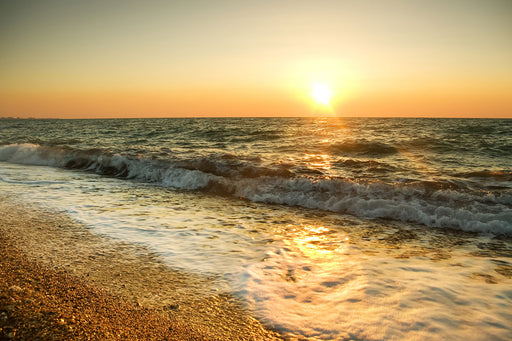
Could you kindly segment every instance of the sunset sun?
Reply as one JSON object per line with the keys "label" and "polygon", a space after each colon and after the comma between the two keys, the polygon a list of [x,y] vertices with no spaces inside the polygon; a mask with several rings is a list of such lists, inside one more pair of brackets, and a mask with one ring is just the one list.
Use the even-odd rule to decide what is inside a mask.
{"label": "sunset sun", "polygon": [[332,92],[329,86],[325,84],[321,83],[313,83],[312,95],[316,103],[324,105],[330,105],[330,101],[332,96]]}

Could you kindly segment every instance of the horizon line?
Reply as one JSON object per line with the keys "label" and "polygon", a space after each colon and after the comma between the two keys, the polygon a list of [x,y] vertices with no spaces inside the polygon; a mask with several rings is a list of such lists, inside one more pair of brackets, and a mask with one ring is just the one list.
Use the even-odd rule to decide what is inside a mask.
{"label": "horizon line", "polygon": [[327,115],[323,116],[319,115],[299,116],[284,116],[274,115],[262,116],[258,115],[250,116],[235,116],[231,115],[221,116],[192,115],[188,116],[150,116],[146,117],[140,116],[124,116],[114,117],[110,116],[98,117],[40,117],[30,116],[26,117],[16,116],[0,116],[0,120],[72,120],[117,119],[197,119],[238,118],[351,118],[349,119],[358,118],[400,118],[415,119],[419,118],[424,119],[512,119],[512,114],[509,116],[500,115],[492,116],[464,116],[460,115],[448,116],[430,116],[426,115],[414,116],[380,116],[374,115],[368,116],[356,115],[352,116],[342,115]]}

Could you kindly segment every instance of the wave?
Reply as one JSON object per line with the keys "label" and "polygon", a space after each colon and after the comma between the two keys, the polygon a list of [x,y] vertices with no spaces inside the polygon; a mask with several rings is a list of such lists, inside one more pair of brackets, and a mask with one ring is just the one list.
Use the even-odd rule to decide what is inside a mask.
{"label": "wave", "polygon": [[438,153],[451,153],[455,149],[460,149],[461,147],[446,139],[437,138],[431,137],[419,137],[403,142],[402,148],[407,150],[412,149],[418,150],[423,152],[427,150],[434,151]]}
{"label": "wave", "polygon": [[259,202],[283,204],[305,207],[355,215],[361,217],[390,219],[421,224],[432,227],[444,227],[476,232],[486,232],[512,236],[512,193],[499,195],[489,194],[483,196],[450,190],[430,191],[420,185],[402,185],[377,183],[361,183],[345,180],[328,180],[312,181],[308,179],[302,178],[290,180],[274,180],[266,185],[245,186],[237,194],[245,198]]}
{"label": "wave", "polygon": [[366,169],[370,169],[375,172],[390,172],[395,171],[398,169],[394,166],[386,163],[373,160],[368,160],[346,159],[342,159],[333,163],[337,166],[357,170]]}
{"label": "wave", "polygon": [[391,145],[384,143],[379,142],[359,141],[345,141],[347,142],[333,144],[329,148],[331,153],[338,155],[361,155],[375,157],[379,157],[392,155],[398,153],[398,149]]}
{"label": "wave", "polygon": [[[41,165],[88,171],[104,175],[150,183],[181,190],[190,190],[264,203],[289,205],[349,214],[366,218],[381,218],[421,224],[432,227],[450,228],[478,232],[484,232],[512,236],[512,194],[509,190],[495,193],[488,191],[472,191],[461,187],[438,185],[434,182],[389,183],[309,176],[298,176],[289,170],[290,165],[263,166],[236,158],[231,155],[193,158],[186,160],[162,160],[133,156],[125,156],[98,149],[85,150],[30,144],[0,145],[0,161],[24,164]],[[505,174],[507,181],[511,172]]]}
{"label": "wave", "polygon": [[277,165],[273,168],[258,166],[252,163],[249,163],[237,160],[228,155],[219,157],[198,157],[198,158],[181,161],[176,163],[176,166],[184,169],[195,170],[220,176],[232,178],[236,177],[253,178],[264,176],[272,176],[289,177],[294,176],[292,172],[282,165]]}
{"label": "wave", "polygon": [[479,171],[473,172],[459,173],[455,174],[455,176],[465,178],[489,178],[502,181],[512,181],[512,171],[502,170],[500,171]]}

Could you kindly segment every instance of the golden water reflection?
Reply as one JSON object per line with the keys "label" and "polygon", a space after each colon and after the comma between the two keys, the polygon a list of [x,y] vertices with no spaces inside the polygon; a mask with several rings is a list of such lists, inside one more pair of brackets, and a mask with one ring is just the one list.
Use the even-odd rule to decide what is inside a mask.
{"label": "golden water reflection", "polygon": [[270,253],[265,261],[251,269],[254,280],[249,283],[249,291],[253,293],[252,300],[253,307],[265,313],[265,317],[272,321],[278,321],[277,326],[293,335],[293,331],[301,330],[302,337],[323,339],[344,338],[346,326],[359,320],[359,314],[365,310],[364,298],[367,279],[361,265],[361,253],[353,248],[346,233],[335,226],[302,222],[280,226],[277,230],[277,234],[282,243],[280,248]]}
{"label": "golden water reflection", "polygon": [[339,234],[322,225],[314,226],[316,225],[287,225],[286,229],[290,235],[284,241],[290,251],[296,252],[302,256],[314,262],[320,261],[325,262],[327,261],[329,257],[333,257],[344,250],[349,239],[349,237],[344,235],[336,235]]}
{"label": "golden water reflection", "polygon": [[306,164],[308,168],[313,169],[322,170],[320,171],[326,172],[330,171],[332,168],[332,158],[330,155],[326,154],[304,154],[304,161]]}

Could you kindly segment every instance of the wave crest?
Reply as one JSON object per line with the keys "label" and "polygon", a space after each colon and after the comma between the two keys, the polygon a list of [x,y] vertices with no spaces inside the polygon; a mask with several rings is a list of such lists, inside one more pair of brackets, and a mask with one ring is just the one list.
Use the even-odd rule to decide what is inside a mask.
{"label": "wave crest", "polygon": [[348,141],[346,142],[333,144],[329,148],[332,153],[336,155],[361,155],[374,157],[378,157],[392,155],[398,153],[398,149],[391,145],[385,143],[364,141]]}
{"label": "wave crest", "polygon": [[[295,175],[284,166],[266,167],[241,161],[231,157],[203,157],[178,161],[150,159],[136,156],[126,156],[97,149],[85,150],[28,144],[0,146],[0,161],[24,164],[41,165],[88,171],[100,174],[139,181],[182,190],[200,191],[258,202],[296,206],[349,214],[369,218],[383,218],[422,224],[427,226],[451,228],[479,232],[487,232],[512,236],[512,193],[508,191],[499,192],[471,191],[467,188],[448,186],[438,186],[429,182],[398,183],[368,182],[359,182],[347,179]],[[498,172],[479,172],[465,176],[491,176],[510,180],[510,171]]]}

